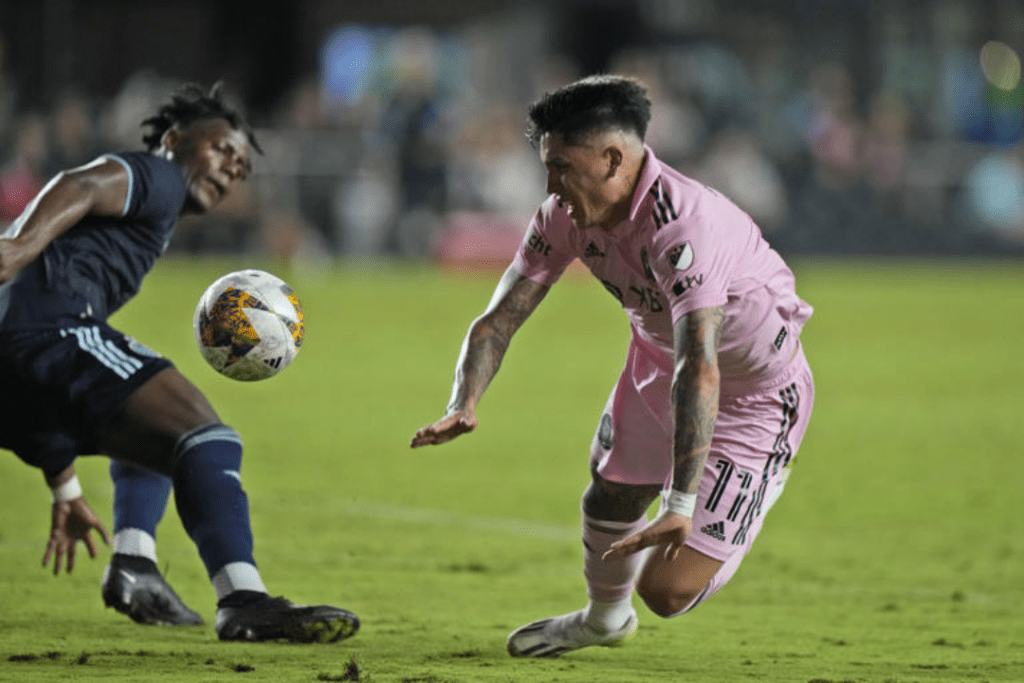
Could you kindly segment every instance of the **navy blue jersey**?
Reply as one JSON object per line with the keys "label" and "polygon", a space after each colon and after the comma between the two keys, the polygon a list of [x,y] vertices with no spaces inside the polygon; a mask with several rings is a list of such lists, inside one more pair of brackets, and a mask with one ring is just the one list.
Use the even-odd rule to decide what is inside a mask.
{"label": "navy blue jersey", "polygon": [[51,325],[57,321],[79,318],[105,320],[139,291],[143,279],[166,248],[187,196],[182,170],[175,163],[147,152],[126,152],[106,156],[124,165],[129,175],[129,186],[124,209],[119,217],[88,216],[48,245],[40,257],[11,281],[0,287],[0,325],[5,329],[27,328]]}

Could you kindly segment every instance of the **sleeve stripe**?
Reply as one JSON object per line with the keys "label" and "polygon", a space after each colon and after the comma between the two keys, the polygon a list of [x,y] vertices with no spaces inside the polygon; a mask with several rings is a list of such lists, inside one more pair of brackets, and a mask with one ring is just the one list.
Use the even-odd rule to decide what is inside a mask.
{"label": "sleeve stripe", "polygon": [[128,186],[124,205],[119,217],[123,217],[127,215],[129,209],[134,187],[135,181],[133,170],[127,162],[119,156],[112,154],[108,154],[104,157],[120,163],[124,167],[128,174]]}

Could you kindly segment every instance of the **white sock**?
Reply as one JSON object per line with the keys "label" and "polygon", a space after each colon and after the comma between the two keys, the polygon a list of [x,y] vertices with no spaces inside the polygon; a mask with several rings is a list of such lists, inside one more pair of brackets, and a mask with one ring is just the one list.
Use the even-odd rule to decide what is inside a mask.
{"label": "white sock", "polygon": [[633,522],[617,522],[593,519],[584,512],[582,519],[582,532],[584,548],[584,573],[587,583],[590,601],[585,612],[585,621],[597,630],[606,632],[620,629],[632,613],[632,594],[636,577],[644,559],[644,553],[637,553],[628,557],[609,561],[602,559],[613,543],[631,535],[643,527],[647,521],[645,516]]}
{"label": "white sock", "polygon": [[631,596],[616,602],[602,602],[591,600],[585,610],[584,621],[598,631],[609,632],[622,628],[630,617],[635,611],[632,605]]}
{"label": "white sock", "polygon": [[136,528],[125,528],[115,533],[113,541],[113,553],[145,557],[156,563],[157,559],[155,538],[146,532]]}
{"label": "white sock", "polygon": [[257,568],[253,565],[245,562],[232,562],[221,568],[211,579],[218,601],[233,592],[239,590],[246,590],[267,593]]}

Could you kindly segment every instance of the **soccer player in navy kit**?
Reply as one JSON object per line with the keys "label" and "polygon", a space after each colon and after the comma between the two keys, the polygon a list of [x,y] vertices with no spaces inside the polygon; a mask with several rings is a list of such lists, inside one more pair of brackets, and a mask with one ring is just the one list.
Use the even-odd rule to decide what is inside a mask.
{"label": "soccer player in navy kit", "polygon": [[[224,102],[218,85],[209,91],[188,85],[142,124],[151,130],[143,139],[149,151],[111,154],[55,176],[0,240],[0,446],[42,470],[53,492],[52,530],[43,563],[54,557],[56,573],[66,555],[68,572],[73,568],[76,543],[82,539],[93,557],[97,554],[90,533],[95,528],[107,541],[107,533],[82,497],[73,464],[77,455],[100,454],[112,457],[115,482],[115,528],[136,523],[151,536],[167,504],[168,482],[172,481],[178,512],[206,567],[218,599],[216,630],[221,640],[328,642],[351,636],[360,626],[355,614],[327,605],[304,607],[268,595],[255,564],[247,497],[241,486],[242,438],[222,422],[203,394],[166,359],[106,324],[107,319],[138,291],[144,276],[164,251],[179,215],[209,211],[248,173],[255,138],[239,113]],[[153,562],[143,554],[116,555],[105,575],[104,595],[130,591],[141,582],[156,591],[155,603],[172,600]]]}

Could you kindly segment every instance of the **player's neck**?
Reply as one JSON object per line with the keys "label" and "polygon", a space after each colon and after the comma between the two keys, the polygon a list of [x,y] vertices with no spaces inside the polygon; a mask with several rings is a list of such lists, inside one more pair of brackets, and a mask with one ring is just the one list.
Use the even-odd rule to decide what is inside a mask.
{"label": "player's neck", "polygon": [[629,219],[635,194],[639,183],[643,167],[646,159],[641,155],[635,159],[623,176],[622,185],[622,190],[612,207],[606,219],[599,223],[598,227],[606,231],[611,231],[625,221]]}

